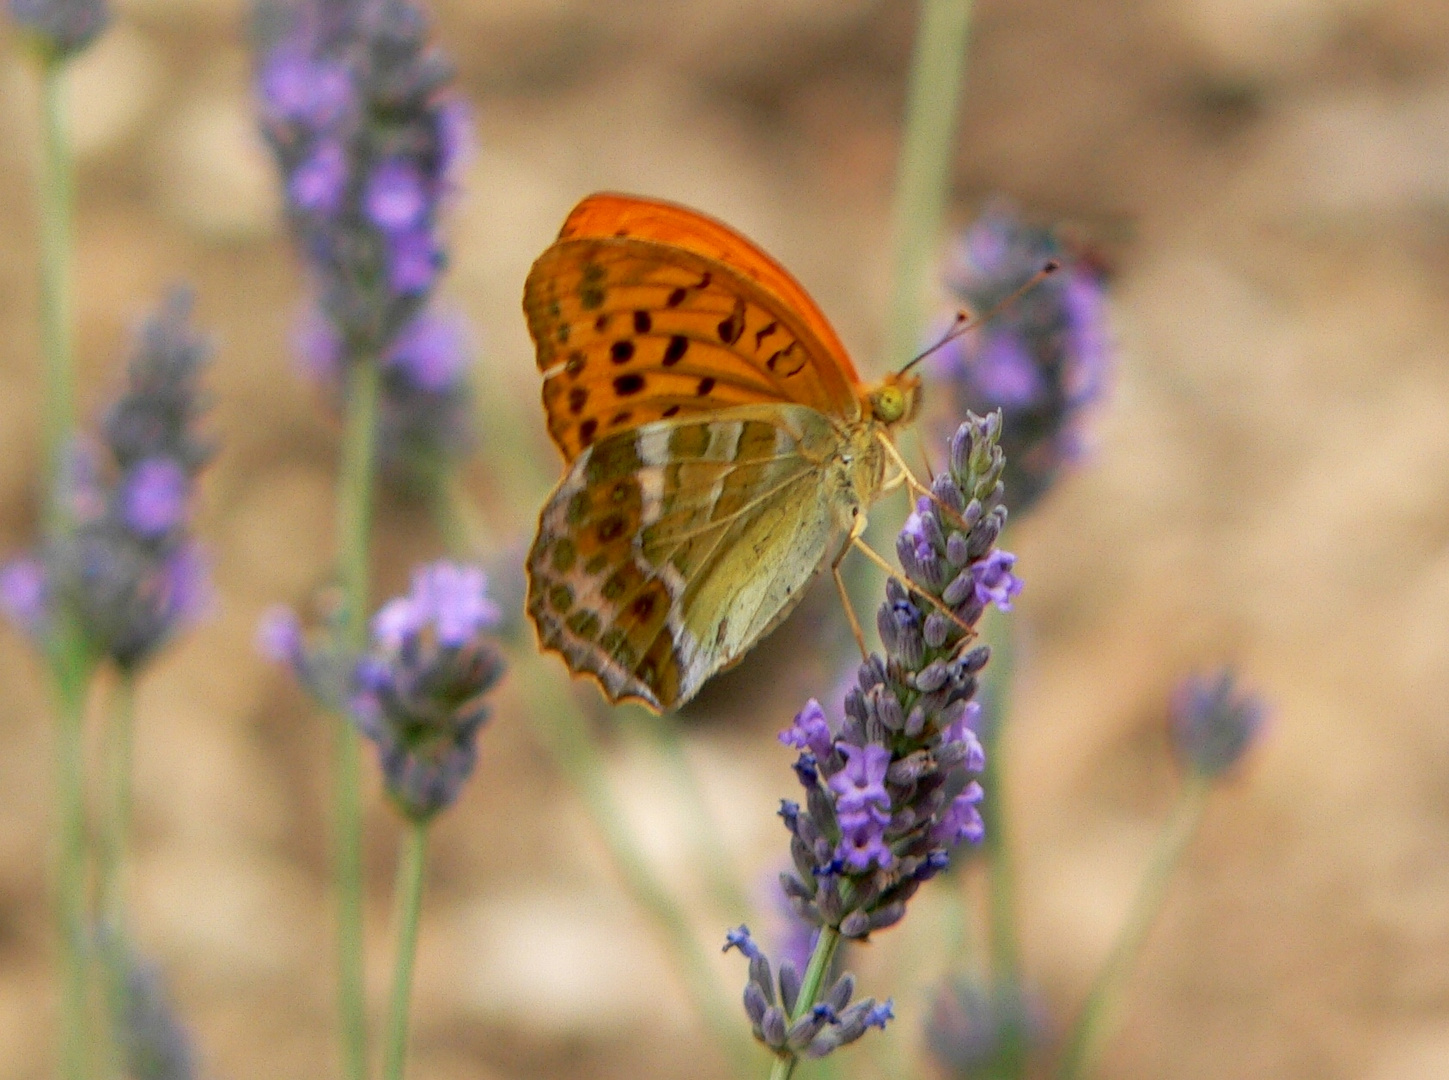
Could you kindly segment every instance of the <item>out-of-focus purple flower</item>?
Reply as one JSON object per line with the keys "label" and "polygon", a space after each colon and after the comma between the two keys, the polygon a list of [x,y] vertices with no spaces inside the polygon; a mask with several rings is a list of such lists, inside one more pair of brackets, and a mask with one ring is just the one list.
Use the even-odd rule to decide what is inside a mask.
{"label": "out-of-focus purple flower", "polygon": [[107,929],[98,934],[101,955],[108,970],[107,977],[119,985],[120,991],[111,997],[117,1007],[112,1018],[117,1043],[123,1059],[125,1075],[133,1080],[189,1080],[196,1075],[196,1056],[192,1039],[173,1006],[158,967],[137,956],[114,930]]}
{"label": "out-of-focus purple flower", "polygon": [[[426,473],[435,462],[453,457],[471,445],[472,398],[468,376],[470,361],[469,335],[462,319],[428,310],[404,327],[383,359],[377,442],[380,463],[389,476],[406,480],[415,474]],[[304,317],[293,336],[302,373],[318,386],[332,406],[341,406],[344,344],[334,325],[315,311]]]}
{"label": "out-of-focus purple flower", "polygon": [[297,122],[316,131],[331,130],[344,125],[356,103],[351,75],[345,63],[326,59],[314,59],[302,51],[279,48],[269,57],[258,78],[258,96],[263,112],[277,123]]}
{"label": "out-of-focus purple flower", "polygon": [[45,565],[39,558],[22,557],[0,567],[0,604],[9,618],[24,631],[34,636],[40,636],[45,626],[48,601],[48,591]]}
{"label": "out-of-focus purple flower", "polygon": [[443,561],[416,570],[410,593],[385,604],[373,620],[371,650],[357,663],[352,710],[360,730],[376,744],[387,788],[402,811],[415,820],[426,820],[455,801],[476,761],[476,734],[489,713],[483,698],[502,676],[504,663],[487,635],[498,623],[500,612],[486,594],[486,576],[477,568]]}
{"label": "out-of-focus purple flower", "polygon": [[68,56],[85,49],[109,24],[112,15],[105,0],[8,0],[8,9],[15,23],[31,34],[42,48],[59,56]]}
{"label": "out-of-focus purple flower", "polygon": [[424,308],[443,262],[438,223],[441,200],[451,187],[448,176],[465,144],[466,113],[450,86],[452,66],[429,44],[427,20],[412,0],[278,0],[264,7],[274,33],[263,39],[256,79],[259,118],[284,179],[295,236],[312,272],[322,313],[349,348],[344,361],[379,362],[399,332]]}
{"label": "out-of-focus purple flower", "polygon": [[424,178],[416,164],[401,158],[389,158],[377,165],[368,180],[363,197],[363,205],[366,215],[376,227],[387,233],[397,233],[413,229],[423,220],[428,210],[429,199]]}
{"label": "out-of-focus purple flower", "polygon": [[330,217],[338,213],[347,194],[348,176],[348,163],[344,148],[338,140],[329,139],[317,142],[309,156],[297,166],[288,183],[288,197],[296,209],[307,213]]}
{"label": "out-of-focus purple flower", "polygon": [[1112,350],[1106,323],[1105,293],[1100,273],[1061,244],[1051,230],[1025,225],[1010,206],[1001,200],[991,204],[957,243],[945,276],[948,288],[980,317],[993,310],[1054,259],[1061,269],[995,314],[989,322],[950,341],[934,357],[933,366],[952,392],[952,420],[966,411],[981,413],[998,408],[1003,412],[1002,446],[1008,463],[1005,478],[1012,508],[1019,512],[1032,506],[1050,487],[1062,468],[1077,461],[1083,441],[1084,410],[1102,395],[1111,363]]}
{"label": "out-of-focus purple flower", "polygon": [[213,446],[199,435],[198,421],[204,409],[199,379],[210,349],[189,324],[190,295],[177,289],[158,314],[145,323],[128,367],[126,392],[105,412],[98,443],[72,446],[58,500],[67,510],[69,528],[50,538],[36,556],[17,563],[7,610],[33,637],[47,638],[57,608],[69,611],[91,651],[131,670],[140,665],[181,628],[193,622],[207,609],[211,598],[208,563],[185,529],[195,477],[211,455]]}
{"label": "out-of-focus purple flower", "polygon": [[300,661],[304,651],[304,639],[300,621],[294,611],[282,605],[277,605],[267,609],[259,621],[255,638],[258,651],[274,662],[294,665]]}
{"label": "out-of-focus purple flower", "polygon": [[[812,699],[780,738],[799,751],[794,770],[806,793],[805,805],[782,801],[780,815],[791,835],[792,870],[781,876],[781,885],[795,912],[813,926],[828,928],[846,939],[863,940],[900,920],[919,885],[947,868],[958,844],[980,842],[985,832],[978,808],[986,755],[976,734],[978,676],[990,656],[986,646],[971,647],[972,630],[990,603],[1006,608],[1020,585],[1010,570],[1015,560],[994,548],[1005,517],[999,413],[964,422],[950,441],[949,464],[902,528],[897,545],[908,584],[891,579],[876,620],[887,655],[873,655],[859,667],[855,686],[846,695],[843,719],[835,724]],[[752,960],[745,1005],[757,1038],[780,1055],[819,1056],[889,1018],[889,1006],[853,1012],[851,1025],[827,995],[824,1013],[797,1009],[798,964],[781,964],[780,984],[783,1009],[775,1004],[768,962],[742,929],[729,941]]]}
{"label": "out-of-focus purple flower", "polygon": [[427,41],[427,21],[413,0],[275,0],[265,7],[279,31],[263,42],[256,82],[260,121],[281,171],[298,246],[308,262],[316,288],[316,305],[299,340],[303,368],[324,386],[330,400],[340,403],[347,366],[358,362],[382,365],[377,433],[378,458],[388,476],[410,482],[432,478],[439,464],[471,447],[472,411],[467,376],[468,344],[455,319],[437,316],[428,305],[447,260],[439,230],[439,215],[470,142],[469,110],[451,88],[452,67]]}
{"label": "out-of-focus purple flower", "polygon": [[1190,676],[1180,684],[1173,701],[1171,728],[1175,750],[1183,763],[1198,774],[1208,777],[1222,776],[1236,765],[1259,735],[1268,714],[1267,704],[1252,692],[1238,690],[1232,670],[1225,668],[1215,674]]}
{"label": "out-of-focus purple flower", "polygon": [[947,1077],[958,1080],[1007,1074],[1013,1064],[1045,1042],[1047,1028],[1041,1007],[1013,983],[992,988],[963,975],[946,981],[938,990],[925,1028],[928,1051]]}
{"label": "out-of-focus purple flower", "polygon": [[461,319],[445,317],[434,313],[424,313],[403,329],[386,359],[387,366],[394,370],[420,391],[431,394],[446,394],[465,381],[469,353],[465,327]]}
{"label": "out-of-focus purple flower", "polygon": [[120,495],[123,518],[133,531],[144,537],[153,538],[165,534],[183,523],[187,514],[191,480],[180,464],[167,457],[154,457],[141,462],[127,475]]}

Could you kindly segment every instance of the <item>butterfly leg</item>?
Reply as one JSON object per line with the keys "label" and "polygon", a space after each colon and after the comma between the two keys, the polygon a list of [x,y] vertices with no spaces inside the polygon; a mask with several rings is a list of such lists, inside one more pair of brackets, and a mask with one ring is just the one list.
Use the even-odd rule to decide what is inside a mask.
{"label": "butterfly leg", "polygon": [[857,548],[869,559],[884,571],[890,577],[899,581],[909,590],[913,591],[934,606],[951,621],[964,631],[968,638],[975,636],[976,631],[939,598],[918,589],[913,589],[909,581],[902,581],[900,573],[889,565],[887,561],[858,536],[852,536],[850,543]]}
{"label": "butterfly leg", "polygon": [[866,526],[866,515],[860,514],[856,517],[849,536],[832,563],[831,570],[850,628],[858,646],[863,660],[869,660],[869,655],[862,628],[855,612],[840,569],[842,561],[853,545],[859,542]]}
{"label": "butterfly leg", "polygon": [[912,490],[928,499],[950,520],[963,528],[967,527],[959,514],[952,508],[941,501],[930,488],[918,479],[901,456],[899,452],[887,438],[880,436],[880,442],[899,470],[882,488],[882,492],[905,483]]}

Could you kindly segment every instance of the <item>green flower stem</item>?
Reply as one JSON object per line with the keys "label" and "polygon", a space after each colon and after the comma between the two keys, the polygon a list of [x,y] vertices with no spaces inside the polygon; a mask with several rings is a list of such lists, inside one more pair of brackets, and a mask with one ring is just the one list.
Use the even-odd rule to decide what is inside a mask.
{"label": "green flower stem", "polygon": [[[832,961],[840,942],[839,929],[823,927],[804,974],[795,1008],[789,1018],[791,1025],[811,1010],[817,1002]],[[788,1054],[775,1057],[770,1074],[770,1080],[789,1080],[798,1061],[795,1055]]]}
{"label": "green flower stem", "polygon": [[[62,984],[60,1068],[65,1080],[82,1080],[89,1075],[88,952],[86,938],[86,875],[84,729],[87,690],[94,667],[80,629],[71,613],[58,610],[47,650],[58,715],[56,757],[57,839],[55,895]],[[43,428],[47,499],[44,510],[44,535],[54,543],[70,527],[60,484],[75,423],[71,280],[73,185],[66,102],[66,62],[58,54],[48,53],[41,57],[41,170],[38,179],[40,262],[40,329],[44,393]]]}
{"label": "green flower stem", "polygon": [[[56,908],[62,977],[61,1074],[66,1080],[83,1080],[91,1074],[88,1049],[91,1044],[88,997],[89,970],[86,916],[86,862],[84,748],[85,705],[92,666],[86,659],[78,633],[72,624],[59,627],[52,642],[52,664],[58,710],[56,783],[59,814],[56,865]],[[61,624],[71,623],[58,612]]]}
{"label": "green flower stem", "polygon": [[119,1077],[126,1074],[121,1026],[129,1012],[128,948],[127,943],[129,929],[126,915],[125,876],[129,845],[132,796],[135,675],[128,669],[119,673],[112,696],[110,716],[104,732],[103,759],[105,790],[99,846],[98,900],[101,934],[99,941],[106,999],[111,1029],[109,1056],[111,1075]]}
{"label": "green flower stem", "polygon": [[124,880],[131,824],[135,674],[126,669],[119,674],[113,694],[111,714],[105,731],[103,755],[106,781],[106,799],[100,843],[99,890],[101,915],[111,931],[118,931],[124,924],[125,895]]}
{"label": "green flower stem", "polygon": [[42,129],[41,174],[39,178],[40,252],[41,279],[40,302],[41,341],[44,360],[44,450],[50,496],[46,508],[45,529],[47,536],[57,536],[65,529],[63,501],[59,497],[59,480],[64,474],[66,453],[75,424],[75,400],[72,343],[71,252],[72,245],[73,184],[66,101],[66,61],[50,53],[42,59],[41,78]]}
{"label": "green flower stem", "polygon": [[[367,1029],[363,943],[362,819],[359,736],[346,716],[338,716],[336,724],[334,774],[334,854],[338,911],[338,987],[344,1074],[347,1080],[367,1080]],[[372,356],[356,356],[348,368],[345,418],[337,513],[338,574],[342,591],[341,643],[348,652],[359,653],[366,645],[370,534],[375,462],[374,450],[379,388],[378,366]]]}
{"label": "green flower stem", "polygon": [[738,1077],[753,1075],[757,1059],[741,1034],[742,1021],[716,984],[709,956],[701,946],[681,908],[655,876],[630,831],[610,788],[599,751],[586,726],[586,720],[566,690],[560,687],[556,671],[544,669],[542,658],[530,655],[519,661],[520,675],[515,684],[530,688],[526,711],[538,735],[588,811],[631,899],[652,921],[679,968],[696,1011],[712,1033]]}
{"label": "green flower stem", "polygon": [[949,189],[959,103],[966,60],[972,0],[922,0],[909,79],[905,121],[898,169],[895,208],[895,263],[887,355],[891,366],[898,367],[917,352],[920,333],[926,321],[924,287],[933,272]]}
{"label": "green flower stem", "polygon": [[402,1080],[405,1069],[408,1035],[409,1009],[423,893],[427,835],[427,822],[410,822],[402,855],[398,863],[394,888],[396,953],[383,1071],[384,1080]]}
{"label": "green flower stem", "polygon": [[1096,1065],[1123,996],[1128,976],[1163,902],[1168,885],[1201,820],[1212,784],[1209,778],[1193,773],[1184,785],[1177,802],[1156,841],[1142,882],[1119,937],[1095,980],[1069,1038],[1066,1051],[1057,1074],[1059,1080],[1078,1080],[1089,1075]]}

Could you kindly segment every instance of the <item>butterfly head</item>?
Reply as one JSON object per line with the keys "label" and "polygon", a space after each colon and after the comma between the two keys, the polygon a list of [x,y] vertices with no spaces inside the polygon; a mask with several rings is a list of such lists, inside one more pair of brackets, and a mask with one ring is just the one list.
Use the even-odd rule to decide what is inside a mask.
{"label": "butterfly head", "polygon": [[920,407],[921,379],[913,373],[903,371],[892,373],[879,385],[869,390],[866,396],[866,404],[873,419],[888,426],[913,421]]}

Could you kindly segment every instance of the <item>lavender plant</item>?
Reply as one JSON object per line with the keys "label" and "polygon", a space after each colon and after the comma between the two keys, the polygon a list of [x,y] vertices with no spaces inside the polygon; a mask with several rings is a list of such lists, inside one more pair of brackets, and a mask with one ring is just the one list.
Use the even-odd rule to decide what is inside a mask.
{"label": "lavender plant", "polygon": [[971,976],[958,975],[949,978],[937,989],[926,1025],[926,1045],[930,1058],[943,1074],[956,1080],[994,1080],[1011,1074],[1019,1045],[1030,1051],[1045,1043],[1045,1023],[1038,1006],[1018,985],[989,985]]}
{"label": "lavender plant", "polygon": [[389,1080],[401,1080],[404,1070],[412,972],[420,916],[427,828],[435,815],[455,802],[477,761],[476,737],[489,712],[485,697],[503,675],[504,663],[491,636],[502,612],[487,594],[487,578],[479,568],[442,561],[415,570],[410,593],[385,603],[372,620],[370,644],[361,654],[345,652],[334,634],[309,645],[295,614],[285,608],[272,611],[261,625],[262,649],[291,667],[302,683],[327,706],[348,712],[357,729],[375,745],[386,789],[410,827],[403,858],[399,861],[396,890],[398,947],[383,1074]]}
{"label": "lavender plant", "polygon": [[45,649],[64,639],[77,667],[79,701],[98,663],[109,661],[120,671],[105,739],[104,808],[96,871],[98,909],[90,915],[103,954],[113,1030],[123,1047],[132,1010],[122,879],[129,833],[134,682],[159,649],[205,610],[210,593],[206,560],[188,528],[197,475],[212,455],[213,446],[197,430],[206,406],[199,384],[211,348],[189,323],[192,300],[188,291],[178,288],[143,326],[128,365],[124,392],[105,412],[96,438],[73,444],[59,494],[64,529],[49,532],[36,552],[0,567],[0,606]]}
{"label": "lavender plant", "polygon": [[176,290],[144,325],[128,368],[126,389],[103,417],[98,440],[74,445],[60,492],[71,529],[47,539],[37,552],[0,568],[0,603],[15,622],[42,643],[51,638],[61,611],[73,616],[88,655],[108,658],[131,677],[170,639],[204,610],[209,593],[206,561],[188,529],[196,478],[214,450],[196,429],[206,405],[198,385],[211,349],[188,322],[193,300],[186,290]]}
{"label": "lavender plant", "polygon": [[776,1054],[775,1077],[788,1077],[799,1057],[822,1057],[889,1019],[892,1006],[868,999],[850,1006],[855,979],[845,974],[825,989],[824,974],[841,939],[862,941],[899,921],[919,886],[945,869],[957,844],[980,842],[984,828],[978,808],[985,757],[973,727],[979,708],[973,700],[990,650],[971,643],[974,628],[989,604],[1007,610],[1022,584],[1013,572],[1014,557],[994,546],[1006,519],[999,414],[969,418],[951,439],[948,470],[937,477],[898,535],[897,549],[908,585],[892,579],[876,619],[886,655],[872,655],[860,668],[840,723],[832,725],[816,701],[809,701],[780,739],[800,751],[794,770],[806,793],[805,806],[786,800],[780,814],[791,834],[792,871],[781,876],[782,885],[799,915],[822,929],[805,972],[787,959],[779,965],[778,998],[770,964],[742,926],[727,942],[751,958],[745,1005],[755,1036]]}
{"label": "lavender plant", "polygon": [[1096,977],[1069,1036],[1056,1074],[1060,1080],[1081,1080],[1094,1070],[1125,994],[1127,980],[1149,930],[1163,904],[1172,877],[1200,823],[1212,788],[1229,776],[1261,734],[1268,712],[1266,702],[1256,694],[1238,689],[1232,669],[1225,668],[1215,673],[1187,676],[1174,694],[1169,719],[1169,734],[1186,776],[1177,800],[1154,844],[1141,884],[1118,937]]}
{"label": "lavender plant", "polygon": [[1101,273],[1058,240],[1053,230],[1026,225],[1008,203],[997,200],[956,243],[945,273],[946,288],[961,302],[979,314],[995,310],[1052,261],[1061,269],[1006,305],[975,332],[954,337],[934,356],[934,368],[949,390],[953,416],[999,409],[1003,412],[1001,440],[1008,464],[1005,479],[1013,512],[1027,512],[1050,488],[1062,470],[1082,456],[1084,411],[1103,394],[1112,362]]}
{"label": "lavender plant", "polygon": [[[380,416],[391,412],[385,388],[406,384],[445,399],[463,363],[448,354],[453,344],[419,326],[445,261],[439,230],[440,210],[466,145],[467,115],[461,100],[449,90],[452,67],[428,41],[427,18],[411,0],[275,0],[260,6],[256,93],[260,124],[280,169],[294,238],[308,265],[314,288],[315,341],[332,343],[312,357],[340,372],[344,428],[338,495],[338,571],[343,599],[336,626],[338,653],[359,654],[365,645],[370,526]],[[349,1080],[364,1080],[367,1069],[367,1033],[362,946],[361,805],[358,787],[359,747],[351,724],[339,724],[336,744],[335,849],[338,902],[339,997],[345,1073]],[[428,398],[409,416],[438,418],[437,401]]]}
{"label": "lavender plant", "polygon": [[8,0],[8,9],[12,20],[30,36],[37,49],[44,55],[63,59],[82,51],[98,37],[110,23],[111,13],[105,0]]}

